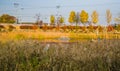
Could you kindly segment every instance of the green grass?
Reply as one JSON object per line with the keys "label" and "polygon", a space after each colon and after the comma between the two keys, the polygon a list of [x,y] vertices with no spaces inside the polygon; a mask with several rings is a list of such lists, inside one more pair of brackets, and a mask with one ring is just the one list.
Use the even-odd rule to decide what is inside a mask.
{"label": "green grass", "polygon": [[45,43],[35,40],[21,40],[17,41],[9,41],[4,43],[0,42],[0,71],[120,71],[120,40],[102,40],[94,42],[88,41],[81,42],[77,43],[49,43],[43,42]]}

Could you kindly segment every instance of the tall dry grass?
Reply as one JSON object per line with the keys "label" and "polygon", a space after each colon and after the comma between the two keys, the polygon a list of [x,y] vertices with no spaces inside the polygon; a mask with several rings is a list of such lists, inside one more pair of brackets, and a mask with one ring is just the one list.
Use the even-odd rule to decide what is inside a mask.
{"label": "tall dry grass", "polygon": [[0,42],[0,71],[120,71],[120,40],[103,40],[96,42],[87,41],[83,42],[75,43],[49,43],[43,42],[45,43],[35,40],[23,40],[19,41],[9,41],[5,43]]}

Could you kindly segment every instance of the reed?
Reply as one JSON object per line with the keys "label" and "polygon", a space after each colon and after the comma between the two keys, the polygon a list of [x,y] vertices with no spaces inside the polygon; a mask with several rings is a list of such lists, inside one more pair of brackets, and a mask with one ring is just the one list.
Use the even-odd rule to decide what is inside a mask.
{"label": "reed", "polygon": [[120,69],[120,44],[119,46],[120,40],[102,40],[98,42],[94,42],[88,41],[76,43],[67,44],[63,43],[44,43],[37,40],[32,40],[28,39],[30,40],[11,41],[9,41],[5,43],[0,42],[0,71],[119,71]]}

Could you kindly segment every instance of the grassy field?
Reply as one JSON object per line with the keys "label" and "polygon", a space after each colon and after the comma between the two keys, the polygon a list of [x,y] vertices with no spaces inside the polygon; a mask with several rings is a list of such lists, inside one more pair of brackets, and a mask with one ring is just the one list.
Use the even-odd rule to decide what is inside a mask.
{"label": "grassy field", "polygon": [[69,38],[69,41],[72,41],[70,42],[75,41],[84,40],[99,39],[97,38],[102,39],[120,39],[120,34],[110,33],[97,33],[99,34],[93,33],[81,33],[77,32],[79,33],[75,32],[77,33],[73,32],[65,32],[53,31],[49,31],[45,32],[40,30],[13,30],[15,31],[7,32],[0,32],[0,41],[6,42],[6,41],[10,40],[14,40],[29,39],[34,39],[42,41],[48,41],[55,42],[59,42],[61,41],[57,39],[62,38]]}
{"label": "grassy field", "polygon": [[14,31],[4,32],[0,32],[0,71],[120,71],[120,34],[110,33],[89,33],[69,32],[64,32],[54,31],[50,31],[32,30],[12,30]]}
{"label": "grassy field", "polygon": [[18,41],[8,41],[5,43],[0,42],[0,71],[120,71],[120,40],[101,40],[98,42],[93,42],[89,41],[76,43],[58,43],[54,42],[54,43],[41,42],[37,40],[20,40]]}

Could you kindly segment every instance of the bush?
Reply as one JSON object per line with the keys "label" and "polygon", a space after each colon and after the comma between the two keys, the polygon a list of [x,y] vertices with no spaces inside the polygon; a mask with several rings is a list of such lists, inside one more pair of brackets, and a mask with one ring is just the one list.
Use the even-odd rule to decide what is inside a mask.
{"label": "bush", "polygon": [[12,31],[12,30],[17,28],[11,25],[8,25],[8,31]]}
{"label": "bush", "polygon": [[107,27],[107,31],[109,32],[114,30],[112,26],[110,25],[108,26]]}
{"label": "bush", "polygon": [[35,30],[38,29],[38,26],[34,25],[30,26],[31,25],[22,25],[21,24],[20,29],[31,29]]}
{"label": "bush", "polygon": [[43,31],[47,31],[48,30],[48,26],[45,24],[43,27]]}
{"label": "bush", "polygon": [[120,31],[120,24],[116,25],[114,27],[115,30]]}
{"label": "bush", "polygon": [[1,30],[6,28],[2,25],[0,25],[0,31],[3,31]]}

